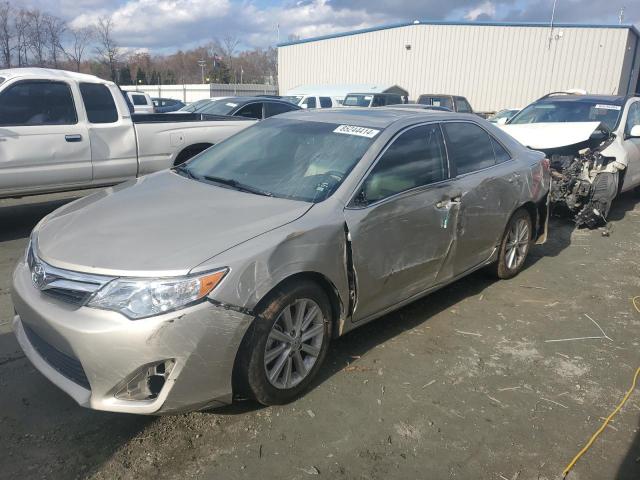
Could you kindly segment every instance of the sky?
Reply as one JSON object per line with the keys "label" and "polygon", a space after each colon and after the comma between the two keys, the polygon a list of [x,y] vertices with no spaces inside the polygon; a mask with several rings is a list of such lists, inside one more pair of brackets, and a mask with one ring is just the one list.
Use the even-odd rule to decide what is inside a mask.
{"label": "sky", "polygon": [[[17,0],[18,5],[33,6],[65,18],[72,26],[79,27],[94,23],[99,16],[111,15],[115,26],[114,35],[121,46],[131,49],[142,49],[157,53],[166,53],[202,45],[215,38],[221,39],[229,35],[239,38],[241,49],[273,46],[292,37],[305,38],[399,22],[420,20],[487,21],[522,21],[549,22],[554,0],[297,0],[25,0]],[[557,0],[556,23],[618,23],[620,9],[625,6],[624,21],[640,27],[640,0]]]}

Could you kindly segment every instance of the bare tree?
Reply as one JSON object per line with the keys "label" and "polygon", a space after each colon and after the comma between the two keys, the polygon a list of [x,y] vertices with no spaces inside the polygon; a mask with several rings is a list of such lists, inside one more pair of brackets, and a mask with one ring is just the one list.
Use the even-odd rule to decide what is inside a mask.
{"label": "bare tree", "polygon": [[17,63],[18,67],[27,66],[29,62],[28,58],[29,44],[29,12],[25,9],[20,9],[15,13],[13,23],[13,28],[15,35],[15,48],[17,51]]}
{"label": "bare tree", "polygon": [[[223,46],[224,53],[228,60],[230,70],[233,71],[233,56],[237,47],[239,43],[239,39],[233,35],[226,35],[223,39],[223,43],[222,48]],[[237,79],[234,79],[235,83],[237,83]],[[235,77],[235,71],[234,74]]]}
{"label": "bare tree", "polygon": [[72,28],[68,30],[70,38],[69,46],[65,49],[63,49],[65,56],[74,64],[76,71],[80,72],[82,62],[87,48],[93,40],[95,33],[94,29],[90,27],[84,27],[75,29]]}
{"label": "bare tree", "polygon": [[0,59],[2,60],[2,64],[8,68],[11,68],[12,55],[13,45],[12,47],[13,29],[12,23],[11,21],[14,10],[8,2],[0,3]]}
{"label": "bare tree", "polygon": [[113,22],[111,17],[99,17],[95,30],[96,34],[96,39],[98,43],[95,49],[99,57],[101,62],[108,66],[112,80],[117,80],[116,74],[117,65],[120,55],[120,49],[115,41],[113,37]]}
{"label": "bare tree", "polygon": [[45,15],[44,20],[45,34],[51,62],[54,68],[58,68],[59,64],[60,54],[64,51],[62,47],[62,38],[67,28],[65,21],[53,15]]}
{"label": "bare tree", "polygon": [[27,11],[27,19],[28,23],[27,32],[27,41],[30,49],[34,57],[35,62],[37,66],[45,66],[46,60],[47,38],[45,24],[45,15],[40,11],[36,9]]}

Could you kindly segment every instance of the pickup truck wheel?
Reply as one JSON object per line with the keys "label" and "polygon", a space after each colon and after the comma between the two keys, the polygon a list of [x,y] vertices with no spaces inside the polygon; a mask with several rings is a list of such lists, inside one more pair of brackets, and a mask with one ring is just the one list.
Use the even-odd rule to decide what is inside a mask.
{"label": "pickup truck wheel", "polygon": [[246,335],[238,355],[237,373],[245,393],[264,405],[284,404],[294,400],[305,391],[321,366],[326,355],[331,337],[331,310],[329,298],[318,285],[309,281],[301,281],[276,292],[271,296],[262,312],[255,320]]}
{"label": "pickup truck wheel", "polygon": [[503,279],[508,279],[513,277],[519,273],[523,267],[531,246],[532,240],[532,223],[530,215],[525,209],[518,209],[512,216],[507,225],[501,241],[498,257],[498,260],[495,266],[495,272],[498,278]]}

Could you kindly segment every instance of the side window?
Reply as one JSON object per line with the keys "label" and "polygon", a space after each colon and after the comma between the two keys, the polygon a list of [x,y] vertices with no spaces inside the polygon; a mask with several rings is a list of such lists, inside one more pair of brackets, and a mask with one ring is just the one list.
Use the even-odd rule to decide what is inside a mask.
{"label": "side window", "polygon": [[494,153],[490,137],[483,129],[476,125],[471,123],[443,123],[446,136],[449,158],[455,166],[457,175],[461,175],[479,170],[495,165],[495,160]]}
{"label": "side window", "polygon": [[316,98],[314,97],[307,97],[307,98],[303,103],[303,105],[306,105],[308,109],[316,108]]}
{"label": "side window", "polygon": [[0,125],[8,126],[49,125],[71,125],[77,123],[77,116],[71,90],[68,84],[61,82],[24,81],[10,86],[0,96]]}
{"label": "side window", "polygon": [[266,118],[283,113],[291,111],[297,109],[292,105],[287,105],[283,103],[271,102],[265,102],[265,118]]}
{"label": "side window", "polygon": [[385,100],[386,100],[385,104],[388,105],[402,104],[403,100],[401,96],[399,95],[388,95]]}
{"label": "side window", "polygon": [[319,97],[320,104],[321,108],[330,108],[332,107],[332,103],[331,98],[327,97]]}
{"label": "side window", "polygon": [[263,106],[262,102],[256,102],[258,103],[253,103],[246,105],[238,110],[233,116],[238,116],[256,119],[262,119],[262,106]]}
{"label": "side window", "polygon": [[137,106],[145,106],[147,105],[147,101],[145,96],[143,95],[137,94],[133,94],[131,95],[132,101],[132,103]]}
{"label": "side window", "polygon": [[627,119],[625,126],[625,133],[629,134],[632,128],[637,125],[640,125],[640,102],[638,101],[631,104],[629,108]]}
{"label": "side window", "polygon": [[494,151],[496,164],[502,163],[507,161],[511,159],[511,156],[503,146],[499,143],[491,136],[491,141]]}
{"label": "side window", "polygon": [[472,109],[469,103],[463,98],[459,98],[456,100],[457,106],[457,111],[461,113],[472,113]]}
{"label": "side window", "polygon": [[376,95],[375,94],[373,101],[371,105],[371,107],[377,107],[384,106],[385,104],[385,100],[384,96]]}
{"label": "side window", "polygon": [[367,205],[404,191],[447,179],[446,155],[440,127],[436,124],[414,127],[403,133],[393,141],[379,160],[365,181],[360,197],[361,201]]}
{"label": "side window", "polygon": [[104,84],[84,83],[80,83],[80,90],[85,108],[87,113],[88,121],[95,124],[113,123],[118,120],[118,113],[111,93],[108,88]]}

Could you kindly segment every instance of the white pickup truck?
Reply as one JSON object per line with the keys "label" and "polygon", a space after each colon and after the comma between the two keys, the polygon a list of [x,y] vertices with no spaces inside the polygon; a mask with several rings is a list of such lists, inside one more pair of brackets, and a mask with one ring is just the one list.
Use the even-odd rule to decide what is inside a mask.
{"label": "white pickup truck", "polygon": [[200,115],[132,114],[124,97],[117,85],[94,76],[65,71],[34,68],[0,70],[0,198],[14,197],[110,185],[179,164],[212,145],[253,124],[255,120],[238,117]]}

